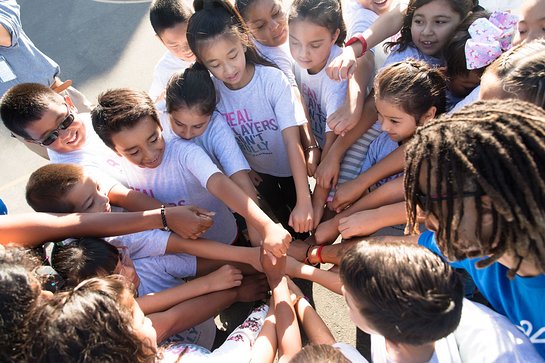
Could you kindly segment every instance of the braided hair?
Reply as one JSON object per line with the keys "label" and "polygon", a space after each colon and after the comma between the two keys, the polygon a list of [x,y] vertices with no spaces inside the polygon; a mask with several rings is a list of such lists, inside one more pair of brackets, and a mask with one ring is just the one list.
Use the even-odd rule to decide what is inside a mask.
{"label": "braided hair", "polygon": [[[479,256],[488,256],[477,263],[477,267],[487,267],[507,252],[518,259],[518,264],[510,270],[508,276],[513,279],[523,258],[545,272],[545,110],[529,103],[512,100],[492,100],[477,102],[448,117],[444,116],[418,129],[406,150],[405,189],[408,220],[407,229],[414,233],[417,229],[417,202],[420,192],[428,196],[421,208],[427,213],[434,213],[438,220],[437,240],[440,248],[446,255],[457,259]],[[464,215],[464,204],[461,199],[473,197],[477,214],[476,243],[464,243],[458,239],[458,230]],[[492,218],[492,234],[485,240],[482,235],[483,194],[490,198]],[[431,194],[444,201],[440,207],[432,208]]]}

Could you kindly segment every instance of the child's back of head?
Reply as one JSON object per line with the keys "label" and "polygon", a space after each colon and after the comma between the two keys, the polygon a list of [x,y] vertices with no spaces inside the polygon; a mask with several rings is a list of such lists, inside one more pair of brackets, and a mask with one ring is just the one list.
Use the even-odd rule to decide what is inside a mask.
{"label": "child's back of head", "polygon": [[215,109],[217,101],[216,91],[212,80],[206,68],[199,63],[195,63],[192,67],[186,69],[183,73],[175,75],[171,78],[167,86],[166,93],[166,102],[167,112],[170,113],[183,109],[196,109],[203,115],[211,115]]}
{"label": "child's back of head", "polygon": [[351,363],[339,350],[332,346],[328,344],[313,344],[305,347],[295,355],[291,358],[290,363],[304,363],[308,362],[319,363]]}
{"label": "child's back of head", "polygon": [[88,237],[76,239],[65,245],[59,245],[55,244],[49,257],[49,263],[54,269],[64,280],[64,289],[72,289],[82,281],[93,277],[110,275],[116,272],[120,259],[120,255],[117,248],[100,238]]}
{"label": "child's back of head", "polygon": [[420,345],[434,342],[452,333],[460,322],[463,294],[463,286],[455,271],[437,255],[421,247],[399,243],[371,243],[361,242],[346,253],[341,262],[340,273],[345,291],[351,297],[346,300],[355,302],[356,313],[364,319],[371,330],[383,336],[390,342],[413,345]]}
{"label": "child's back of head", "polygon": [[24,351],[27,344],[27,338],[29,331],[28,327],[37,304],[41,289],[37,280],[31,277],[31,271],[36,266],[36,262],[30,256],[28,252],[17,248],[6,248],[0,244],[0,320],[1,324],[0,333],[0,362],[18,362],[25,361]]}
{"label": "child's back of head", "polygon": [[136,302],[131,296],[132,292],[125,281],[118,277],[112,276],[107,278],[94,278],[81,283],[71,291],[59,293],[50,299],[42,302],[31,324],[32,334],[32,344],[28,346],[30,360],[34,362],[52,362],[73,361],[77,356],[81,361],[92,362],[147,362],[154,361],[155,353],[155,342],[151,343],[141,335],[142,330],[137,330],[137,325],[133,316]]}

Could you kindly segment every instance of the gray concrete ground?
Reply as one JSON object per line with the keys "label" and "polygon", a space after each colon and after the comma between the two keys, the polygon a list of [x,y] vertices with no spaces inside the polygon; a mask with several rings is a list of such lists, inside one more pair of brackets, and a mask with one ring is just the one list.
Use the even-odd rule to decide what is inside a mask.
{"label": "gray concrete ground", "polygon": [[[127,86],[147,90],[151,82],[153,66],[163,53],[163,48],[155,38],[148,19],[149,1],[50,0],[46,1],[20,0],[22,19],[24,30],[39,48],[60,64],[62,79],[72,79],[75,86],[93,102],[100,92],[109,88]],[[10,213],[19,213],[31,211],[24,199],[24,189],[30,173],[47,162],[10,137],[5,127],[0,126],[0,168],[0,196],[8,206]],[[343,298],[334,294],[319,286],[314,285],[314,298],[318,310],[337,339],[355,345],[356,341],[356,329],[347,316]]]}

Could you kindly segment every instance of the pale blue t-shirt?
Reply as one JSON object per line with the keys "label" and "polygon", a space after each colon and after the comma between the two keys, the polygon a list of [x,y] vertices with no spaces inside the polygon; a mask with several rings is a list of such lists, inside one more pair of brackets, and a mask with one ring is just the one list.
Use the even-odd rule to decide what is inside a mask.
{"label": "pale blue t-shirt", "polygon": [[441,67],[445,65],[444,59],[431,56],[427,55],[423,53],[415,46],[411,43],[402,51],[398,51],[399,46],[395,46],[392,51],[386,59],[382,68],[394,63],[399,62],[406,60],[410,58],[423,61],[434,67]]}
{"label": "pale blue t-shirt", "polygon": [[[450,263],[453,267],[465,269],[471,276],[482,294],[497,312],[505,316],[527,335],[540,355],[545,359],[545,273],[534,277],[524,277],[517,275],[511,281],[507,276],[508,268],[498,262],[481,269],[477,268],[475,263],[482,258],[473,258]],[[435,234],[430,231],[425,231],[419,238],[419,245],[423,246],[444,257],[436,243]]]}
{"label": "pale blue t-shirt", "polygon": [[[383,159],[399,147],[399,144],[391,139],[386,132],[382,132],[370,145],[367,153],[361,168],[360,173],[361,174],[369,169],[374,165]],[[394,179],[404,174],[403,173],[399,173],[383,179],[376,183],[375,186],[377,187],[384,184],[389,181]],[[380,128],[380,126],[377,122],[372,128]]]}

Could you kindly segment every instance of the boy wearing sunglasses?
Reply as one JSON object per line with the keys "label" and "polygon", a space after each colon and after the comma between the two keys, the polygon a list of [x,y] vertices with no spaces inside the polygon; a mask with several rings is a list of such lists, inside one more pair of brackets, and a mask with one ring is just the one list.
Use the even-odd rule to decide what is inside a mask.
{"label": "boy wearing sunglasses", "polygon": [[[93,129],[90,114],[86,113],[78,114],[76,109],[72,104],[70,98],[64,98],[48,87],[37,83],[23,83],[12,87],[2,98],[0,106],[0,114],[5,126],[14,134],[29,142],[46,147],[51,163],[68,163],[81,165],[84,169],[98,181],[102,189],[114,204],[130,211],[135,211],[159,208],[163,204],[144,194],[129,189],[124,186],[126,182],[119,156],[102,142]],[[189,224],[202,226],[200,234],[205,232],[212,224],[211,216],[205,211],[188,207],[187,220]]]}

